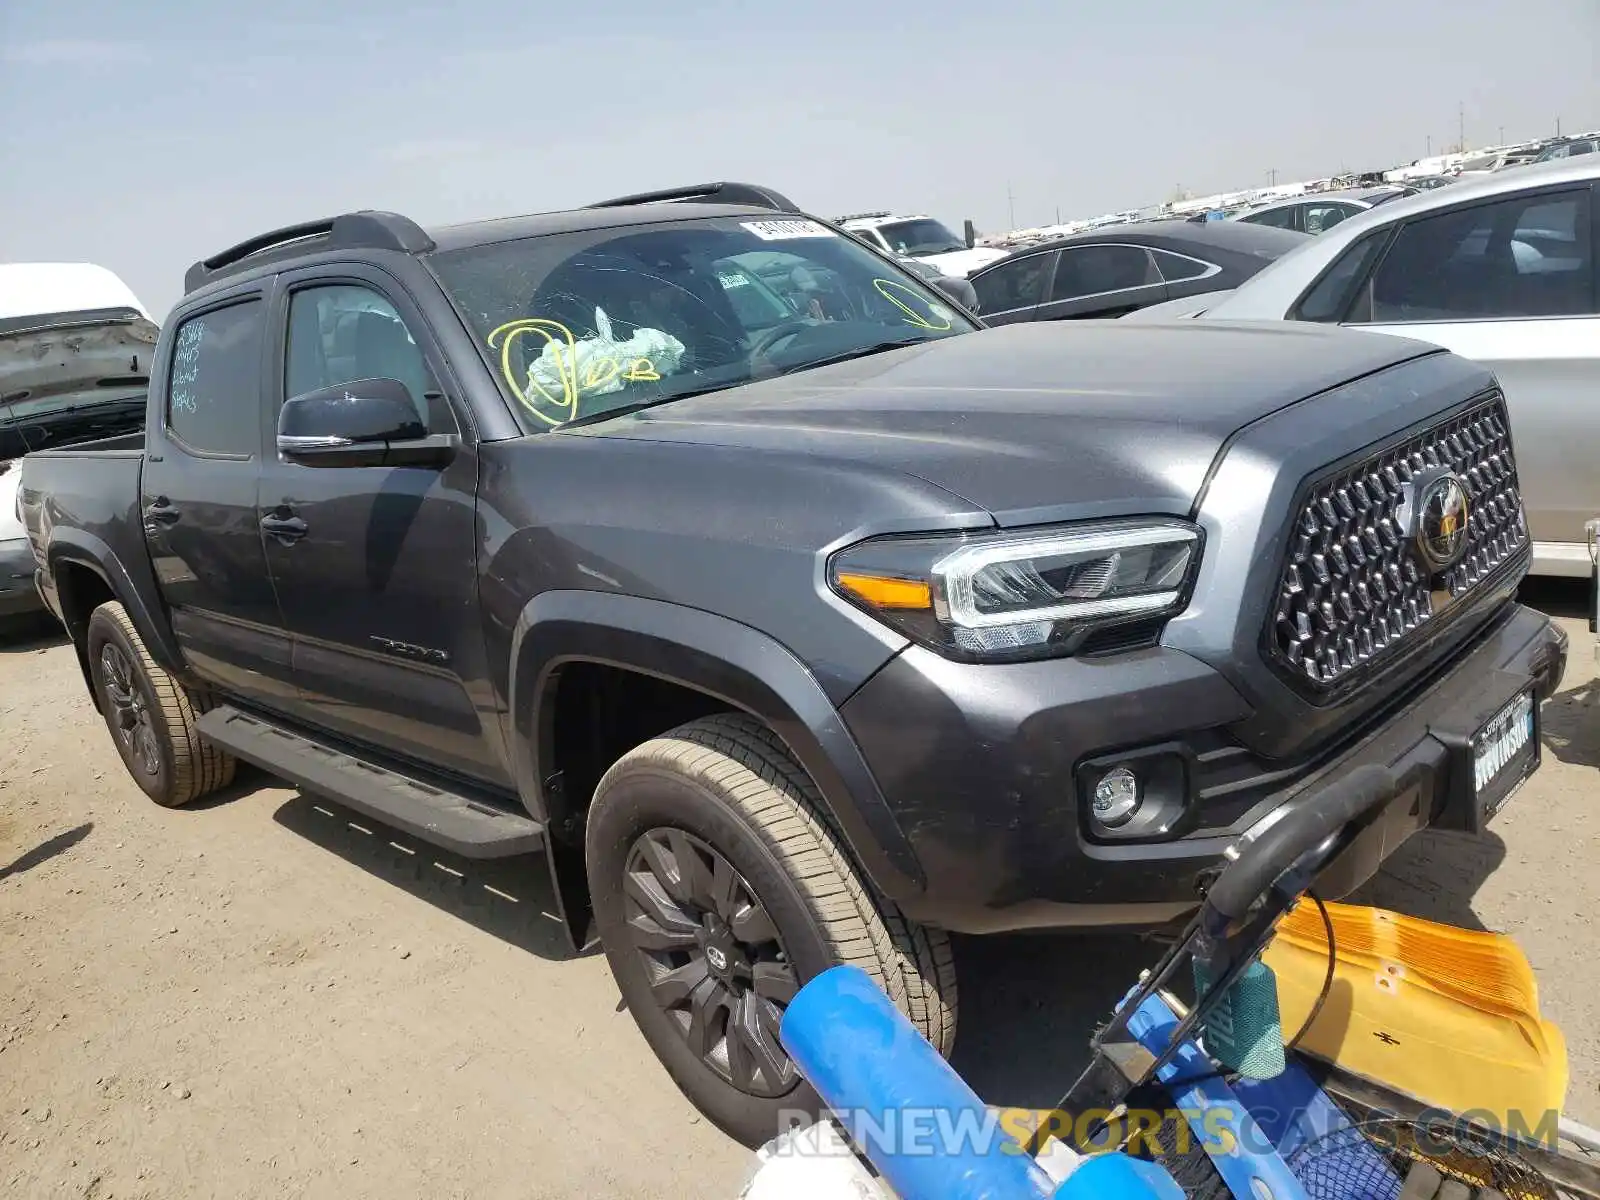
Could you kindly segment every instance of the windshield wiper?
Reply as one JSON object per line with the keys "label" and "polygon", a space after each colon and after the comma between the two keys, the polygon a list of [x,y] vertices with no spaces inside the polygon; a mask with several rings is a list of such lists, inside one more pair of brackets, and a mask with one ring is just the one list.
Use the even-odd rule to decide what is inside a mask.
{"label": "windshield wiper", "polygon": [[613,418],[627,415],[673,402],[727,389],[749,381],[741,379],[734,381],[709,385],[595,412],[565,422],[558,428],[563,430],[592,424]]}
{"label": "windshield wiper", "polygon": [[136,406],[142,408],[147,405],[147,396],[142,395],[134,397],[122,397],[77,404],[40,412],[20,413],[8,413],[6,404],[0,404],[0,424],[27,422],[42,425],[63,419],[72,419],[87,413],[101,413],[120,406]]}
{"label": "windshield wiper", "polygon": [[936,339],[916,337],[888,340],[872,343],[835,354],[809,360],[780,370],[776,374],[787,375],[809,369],[853,360],[892,350],[925,343]]}

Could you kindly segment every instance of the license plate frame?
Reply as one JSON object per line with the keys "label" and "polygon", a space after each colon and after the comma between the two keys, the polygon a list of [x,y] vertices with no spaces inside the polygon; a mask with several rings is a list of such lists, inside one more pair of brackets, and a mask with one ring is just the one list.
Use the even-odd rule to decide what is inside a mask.
{"label": "license plate frame", "polygon": [[1480,828],[1498,815],[1540,766],[1542,753],[1539,705],[1532,689],[1528,687],[1502,706],[1476,730],[1468,741],[1465,766],[1469,773],[1473,810]]}

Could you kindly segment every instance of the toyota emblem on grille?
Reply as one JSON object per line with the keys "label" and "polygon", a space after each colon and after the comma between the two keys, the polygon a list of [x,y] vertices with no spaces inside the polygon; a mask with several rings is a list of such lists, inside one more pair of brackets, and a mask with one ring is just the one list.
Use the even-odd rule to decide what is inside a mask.
{"label": "toyota emblem on grille", "polygon": [[1417,553],[1423,564],[1432,572],[1442,572],[1458,563],[1465,553],[1470,505],[1468,494],[1460,478],[1447,470],[1426,478],[1413,478],[1406,507],[1407,526]]}

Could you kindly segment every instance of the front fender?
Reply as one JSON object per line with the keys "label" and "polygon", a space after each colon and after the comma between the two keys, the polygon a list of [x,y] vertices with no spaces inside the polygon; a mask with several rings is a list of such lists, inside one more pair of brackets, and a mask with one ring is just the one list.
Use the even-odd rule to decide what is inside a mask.
{"label": "front fender", "polygon": [[881,891],[896,900],[921,892],[926,879],[909,844],[881,794],[861,752],[816,678],[790,651],[760,631],[718,615],[665,602],[593,591],[569,590],[541,593],[523,608],[513,633],[510,684],[514,766],[536,817],[546,817],[543,764],[552,761],[545,707],[552,695],[552,673],[565,662],[584,661],[636,671],[700,691],[757,717],[775,731],[818,787],[857,862]]}

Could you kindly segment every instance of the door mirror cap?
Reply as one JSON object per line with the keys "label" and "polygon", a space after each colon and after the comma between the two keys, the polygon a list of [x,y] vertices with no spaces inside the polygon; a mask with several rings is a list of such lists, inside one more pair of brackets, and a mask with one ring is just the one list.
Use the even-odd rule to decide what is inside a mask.
{"label": "door mirror cap", "polygon": [[975,290],[969,280],[959,277],[941,275],[932,281],[933,286],[967,310],[976,313],[979,308]]}
{"label": "door mirror cap", "polygon": [[455,435],[429,436],[408,387],[401,380],[373,377],[315,390],[288,399],[280,410],[276,443],[282,459],[311,467],[362,466],[441,465],[453,456],[460,443]]}

